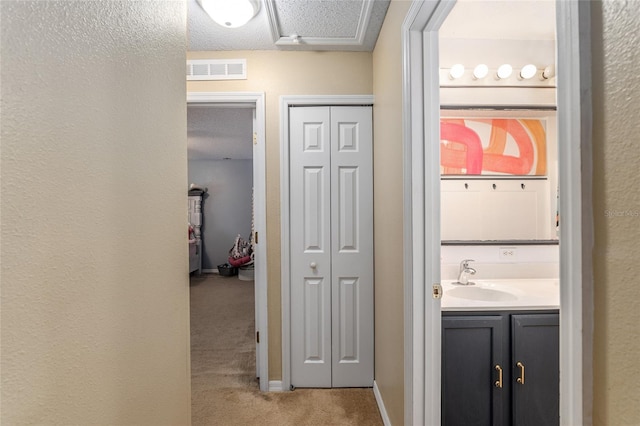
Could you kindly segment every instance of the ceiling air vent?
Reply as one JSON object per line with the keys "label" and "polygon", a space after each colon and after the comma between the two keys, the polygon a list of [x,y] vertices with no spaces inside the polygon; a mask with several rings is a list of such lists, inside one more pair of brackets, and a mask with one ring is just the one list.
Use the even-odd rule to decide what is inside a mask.
{"label": "ceiling air vent", "polygon": [[247,79],[246,63],[246,59],[223,59],[221,60],[188,60],[187,65],[186,74],[187,80],[240,80]]}

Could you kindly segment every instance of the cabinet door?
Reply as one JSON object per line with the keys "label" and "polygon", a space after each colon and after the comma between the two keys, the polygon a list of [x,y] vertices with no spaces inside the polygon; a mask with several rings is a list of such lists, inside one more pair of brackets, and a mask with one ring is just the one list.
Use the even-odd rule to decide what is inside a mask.
{"label": "cabinet door", "polygon": [[[442,425],[448,426],[497,425],[505,425],[508,418],[508,385],[509,381],[507,364],[508,360],[508,344],[504,341],[508,336],[508,317],[498,315],[494,316],[444,316],[442,320],[443,329],[442,342]],[[496,365],[503,369],[502,387],[498,387],[499,374]]]}
{"label": "cabinet door", "polygon": [[517,426],[559,425],[559,314],[550,314],[512,315],[512,402],[513,424]]}

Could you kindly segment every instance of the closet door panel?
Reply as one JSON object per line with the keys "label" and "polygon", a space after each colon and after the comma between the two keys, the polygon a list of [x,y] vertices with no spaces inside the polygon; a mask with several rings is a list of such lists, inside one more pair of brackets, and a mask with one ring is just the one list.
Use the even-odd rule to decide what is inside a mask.
{"label": "closet door panel", "polygon": [[370,107],[331,107],[331,216],[332,312],[332,346],[333,352],[332,387],[367,387],[373,385],[373,235],[372,112]]}
{"label": "closet door panel", "polygon": [[331,151],[329,109],[325,107],[301,108],[292,107],[290,111],[290,222],[291,248],[290,264],[291,288],[291,384],[297,387],[331,387],[331,248],[330,181],[331,177],[330,160]]}

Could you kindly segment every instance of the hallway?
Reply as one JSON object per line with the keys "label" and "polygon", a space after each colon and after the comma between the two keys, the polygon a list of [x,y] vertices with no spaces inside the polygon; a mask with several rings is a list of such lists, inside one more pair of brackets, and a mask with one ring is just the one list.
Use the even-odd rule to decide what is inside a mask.
{"label": "hallway", "polygon": [[215,425],[257,425],[266,426],[335,425],[372,426],[383,425],[372,389],[297,389],[292,392],[260,393],[255,375],[254,316],[254,294],[253,281],[241,281],[234,277],[223,277],[213,274],[190,278],[191,325],[192,424],[196,426]]}

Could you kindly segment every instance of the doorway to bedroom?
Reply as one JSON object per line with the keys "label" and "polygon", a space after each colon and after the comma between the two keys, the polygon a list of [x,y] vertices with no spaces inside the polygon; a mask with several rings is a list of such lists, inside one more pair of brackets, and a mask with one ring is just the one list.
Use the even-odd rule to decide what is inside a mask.
{"label": "doorway to bedroom", "polygon": [[[265,234],[264,171],[264,107],[262,94],[245,94],[189,93],[187,101],[188,161],[188,184],[192,194],[202,193],[201,254],[201,269],[190,273],[190,286],[192,409],[194,418],[206,419],[213,406],[224,401],[221,391],[236,387],[241,392],[250,388],[255,391],[266,390],[268,385],[266,327],[266,245],[262,238]],[[234,247],[245,247],[242,255],[229,252]]]}
{"label": "doorway to bedroom", "polygon": [[255,108],[241,104],[232,106],[226,105],[189,105],[187,109],[188,151],[188,168],[189,196],[201,194],[201,212],[202,218],[201,231],[202,247],[201,270],[197,272],[208,274],[214,273],[224,276],[238,276],[244,280],[253,281],[253,262],[247,259],[230,259],[230,249],[238,238],[247,258],[253,257],[252,243],[254,231],[253,225],[253,119]]}

